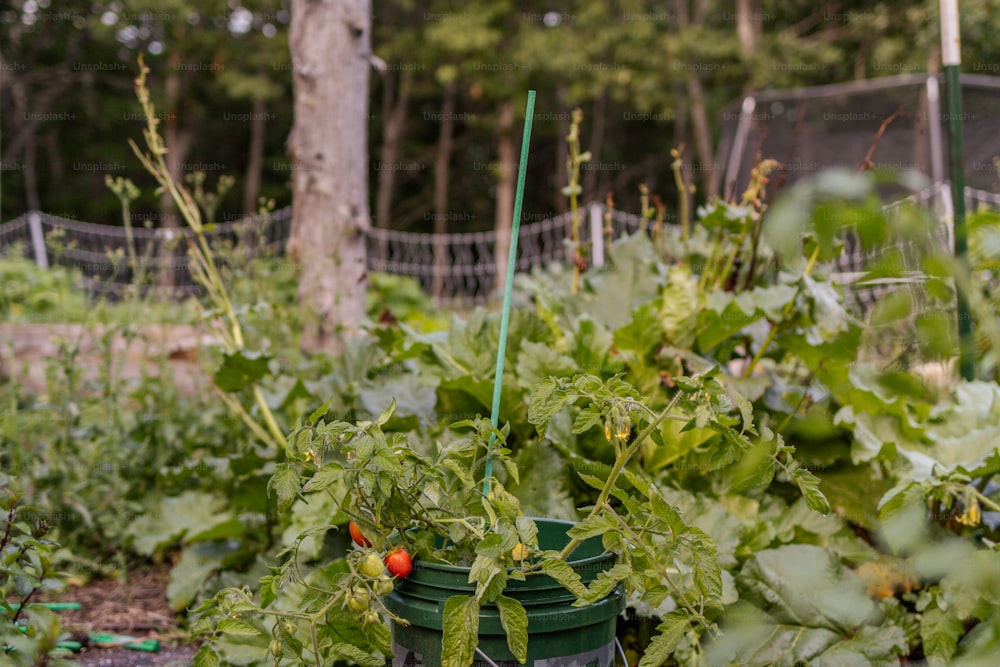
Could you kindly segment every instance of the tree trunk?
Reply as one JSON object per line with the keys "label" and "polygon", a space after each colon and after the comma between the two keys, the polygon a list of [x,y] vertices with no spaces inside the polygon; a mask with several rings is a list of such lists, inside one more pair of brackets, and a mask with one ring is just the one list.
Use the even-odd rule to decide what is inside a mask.
{"label": "tree trunk", "polygon": [[293,0],[289,40],[294,74],[294,123],[288,146],[292,162],[293,214],[288,249],[301,265],[299,301],[313,310],[319,318],[318,324],[303,333],[303,345],[309,349],[338,349],[341,335],[351,332],[364,319],[367,282],[366,232],[369,228],[367,126],[371,25],[371,0],[341,0],[337,1]]}
{"label": "tree trunk", "polygon": [[383,141],[380,152],[380,162],[383,167],[378,173],[376,212],[374,223],[377,227],[389,228],[391,219],[391,211],[397,170],[394,167],[399,159],[405,129],[409,98],[412,86],[412,74],[407,70],[400,74],[398,94],[396,92],[395,81],[391,72],[384,73],[386,95],[383,106]]}
{"label": "tree trunk", "polygon": [[[163,137],[168,151],[165,160],[170,179],[175,183],[184,184],[183,163],[191,138],[190,132],[183,131],[178,125],[178,105],[181,95],[181,77],[179,73],[180,57],[179,53],[171,54],[165,85],[166,102],[164,110],[165,116]],[[170,290],[176,285],[175,264],[174,257],[178,254],[177,239],[168,233],[168,237],[160,245],[159,257],[162,262],[157,279],[158,285],[165,290]],[[176,206],[169,192],[164,191],[160,198],[160,226],[169,230],[181,227]]]}
{"label": "tree trunk", "polygon": [[494,289],[502,291],[506,277],[508,256],[510,247],[515,191],[515,151],[513,133],[515,114],[514,105],[509,101],[502,104],[497,122],[498,176],[496,191],[495,218],[496,243],[494,264],[496,268]]}
{"label": "tree trunk", "polygon": [[444,92],[439,140],[435,161],[434,186],[434,213],[433,230],[435,242],[433,288],[432,293],[438,300],[443,296],[444,280],[448,262],[448,252],[447,239],[449,172],[453,143],[455,120],[456,83],[452,81],[445,86]]}
{"label": "tree trunk", "polygon": [[44,135],[44,144],[49,162],[49,177],[52,183],[61,183],[64,177],[65,165],[64,159],[59,146],[58,135],[56,129],[52,129]]}
{"label": "tree trunk", "polygon": [[[707,195],[711,196],[712,181],[709,171],[712,167],[713,157],[711,133],[703,86],[696,72],[688,71],[686,81],[695,149],[700,166],[699,172],[702,182],[700,186]],[[693,14],[689,13],[686,0],[677,0],[677,26],[683,30],[693,26],[699,26],[704,23],[708,3],[695,2]]]}
{"label": "tree trunk", "polygon": [[243,212],[246,217],[254,216],[258,210],[258,201],[260,194],[262,168],[266,134],[266,120],[267,106],[264,99],[255,97],[253,101],[253,107],[251,121],[251,134],[243,202]]}
{"label": "tree trunk", "polygon": [[[165,160],[170,178],[177,183],[183,184],[183,160],[186,154],[189,137],[185,138],[178,125],[178,106],[181,90],[181,76],[179,72],[181,58],[179,53],[175,53],[170,56],[167,76],[165,82],[165,101],[164,140],[168,150]],[[169,192],[163,191],[160,201],[161,227],[176,228],[180,226],[176,206]]]}
{"label": "tree trunk", "polygon": [[744,57],[748,57],[754,54],[760,35],[761,19],[757,18],[761,12],[757,9],[757,3],[753,0],[737,0],[736,19],[737,33]]}

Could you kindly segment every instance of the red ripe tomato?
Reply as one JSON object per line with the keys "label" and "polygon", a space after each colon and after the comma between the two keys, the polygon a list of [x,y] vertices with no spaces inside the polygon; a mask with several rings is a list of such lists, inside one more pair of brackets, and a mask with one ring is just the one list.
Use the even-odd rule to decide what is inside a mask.
{"label": "red ripe tomato", "polygon": [[372,543],[364,535],[354,521],[349,522],[349,532],[356,545],[363,547],[370,547]]}
{"label": "red ripe tomato", "polygon": [[401,578],[406,578],[410,573],[412,569],[412,563],[410,555],[403,548],[398,548],[386,554],[385,563],[387,568],[391,575]]}

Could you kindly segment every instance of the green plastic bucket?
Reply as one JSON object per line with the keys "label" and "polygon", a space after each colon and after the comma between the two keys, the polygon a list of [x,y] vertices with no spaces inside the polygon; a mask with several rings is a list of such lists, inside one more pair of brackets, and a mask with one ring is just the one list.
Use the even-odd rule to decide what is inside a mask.
{"label": "green plastic bucket", "polygon": [[[624,592],[618,587],[607,598],[593,605],[573,608],[574,596],[551,577],[539,574],[527,576],[526,581],[510,580],[503,594],[519,600],[525,607],[528,618],[528,647],[526,664],[530,667],[614,667],[616,618],[625,607]],[[441,664],[442,616],[445,600],[453,595],[473,595],[476,587],[468,582],[469,568],[417,561],[412,572],[384,601],[388,609],[411,623],[408,627],[392,622],[393,667],[436,666]],[[479,651],[501,667],[520,665],[509,650],[497,609],[493,604],[481,608],[479,630]],[[614,565],[615,555],[605,553],[600,538],[592,538],[580,544],[568,562],[586,583]],[[570,522],[536,518],[540,548],[552,550],[562,549],[569,541],[566,533],[574,524]],[[489,667],[489,663],[478,653],[473,667]]]}

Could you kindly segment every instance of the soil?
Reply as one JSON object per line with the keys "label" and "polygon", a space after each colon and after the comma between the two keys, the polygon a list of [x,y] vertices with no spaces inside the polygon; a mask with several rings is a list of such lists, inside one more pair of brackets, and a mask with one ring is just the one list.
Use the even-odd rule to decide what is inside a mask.
{"label": "soil", "polygon": [[[181,629],[174,613],[167,602],[165,591],[169,575],[169,566],[163,565],[149,570],[130,572],[125,582],[104,579],[92,581],[83,586],[66,588],[53,597],[53,601],[81,603],[81,610],[58,612],[65,630],[73,634],[73,639],[82,642],[85,646],[74,658],[82,667],[172,667],[191,666],[197,647],[187,643],[187,633]],[[117,647],[101,647],[89,642],[87,632],[96,632],[130,636],[140,640],[153,639],[160,641],[159,652],[151,653]]]}

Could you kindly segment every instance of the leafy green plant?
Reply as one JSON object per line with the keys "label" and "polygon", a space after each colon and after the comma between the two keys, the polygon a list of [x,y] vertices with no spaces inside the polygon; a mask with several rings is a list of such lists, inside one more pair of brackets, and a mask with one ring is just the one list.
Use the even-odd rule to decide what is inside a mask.
{"label": "leafy green plant", "polygon": [[5,286],[0,295],[0,316],[6,322],[47,322],[78,318],[87,311],[86,299],[77,287],[80,280],[79,274],[59,266],[48,269],[38,268],[34,263],[23,257],[19,246],[13,246],[0,260],[0,281]]}
{"label": "leafy green plant", "polygon": [[10,665],[58,666],[75,664],[65,658],[71,655],[70,651],[55,646],[63,637],[58,617],[50,610],[36,603],[41,593],[62,589],[61,575],[53,566],[53,556],[58,545],[44,538],[49,529],[44,518],[38,517],[38,508],[20,503],[23,497],[11,488],[11,480],[0,472],[0,576],[0,656]]}

